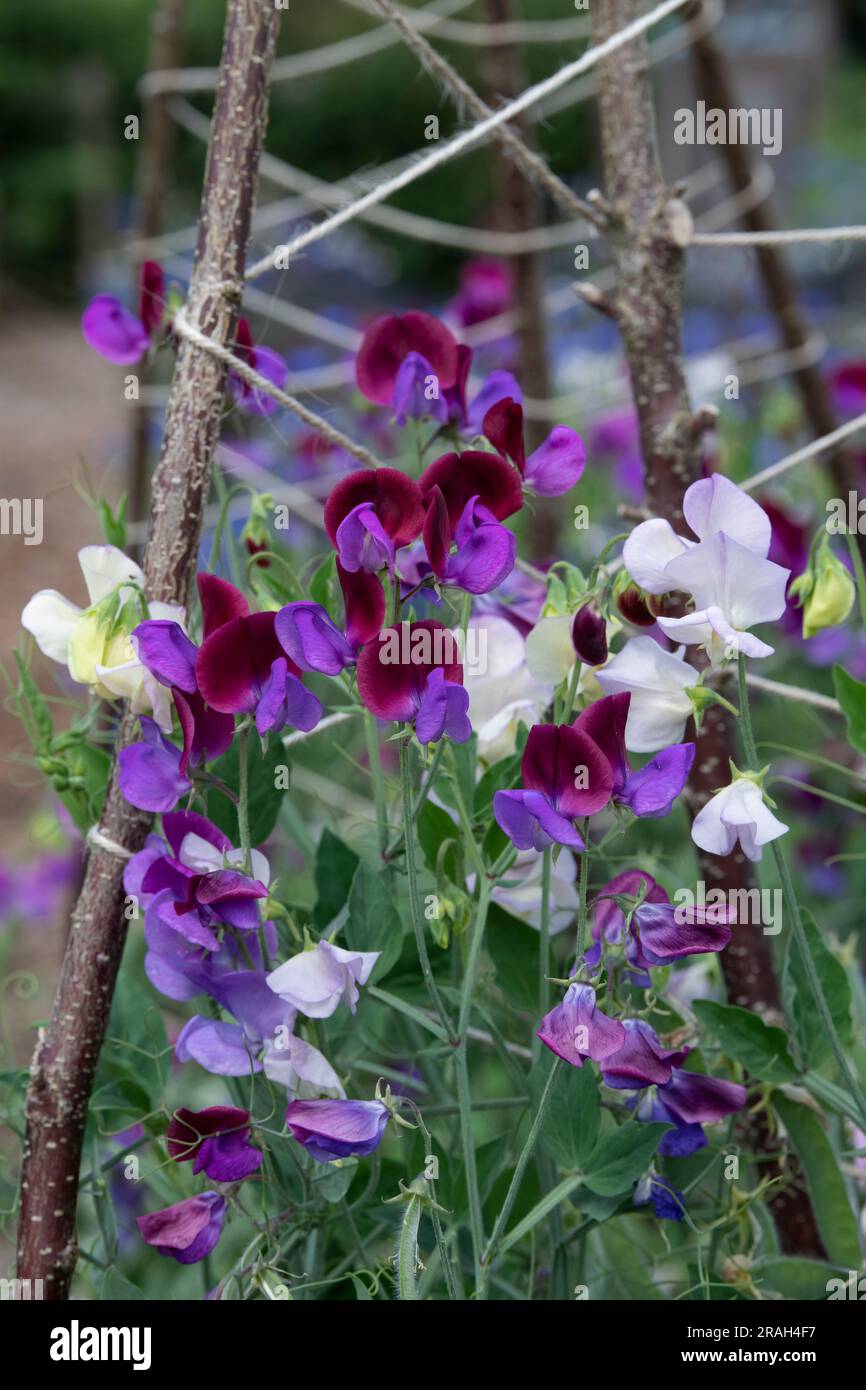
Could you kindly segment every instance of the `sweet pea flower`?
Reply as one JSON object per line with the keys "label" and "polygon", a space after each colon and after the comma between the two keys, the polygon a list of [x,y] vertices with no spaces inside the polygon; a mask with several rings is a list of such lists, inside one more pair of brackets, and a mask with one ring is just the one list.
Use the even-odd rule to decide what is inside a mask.
{"label": "sweet pea flower", "polygon": [[285,606],[276,614],[275,631],[277,639],[288,656],[301,671],[311,670],[334,676],[356,662],[360,648],[380,632],[385,613],[385,594],[378,576],[361,571],[347,572],[338,559],[337,572],[343,593],[345,612],[345,631],[341,631],[321,605],[310,601],[296,601]]}
{"label": "sweet pea flower", "polygon": [[272,612],[250,613],[244,596],[235,589],[234,596],[221,595],[233,616],[218,622],[214,614],[194,663],[195,679],[201,696],[211,708],[224,714],[254,712],[255,723],[260,736],[270,731],[279,732],[287,724],[304,731],[314,728],[323,714],[321,703],[301,682],[299,668],[286,655],[275,633],[276,614]]}
{"label": "sweet pea flower", "polygon": [[393,404],[401,365],[412,352],[422,357],[438,380],[440,393],[454,385],[457,369],[457,344],[449,329],[435,318],[423,312],[411,311],[402,315],[384,315],[373,321],[365,331],[355,364],[356,382],[361,393],[372,402],[383,405]]}
{"label": "sweet pea flower", "polygon": [[387,1107],[380,1101],[342,1100],[297,1100],[290,1103],[286,1110],[286,1120],[293,1138],[302,1145],[313,1158],[320,1162],[328,1162],[352,1156],[364,1156],[373,1152],[381,1141],[390,1113]]}
{"label": "sweet pea flower", "polygon": [[626,753],[626,733],[632,696],[630,692],[623,692],[594,701],[577,718],[574,727],[583,731],[601,748],[613,770],[613,800],[627,807],[638,817],[665,817],[685,785],[695,754],[695,746],[692,742],[676,744],[662,750],[637,772],[630,769]]}
{"label": "sweet pea flower", "polygon": [[513,277],[510,267],[501,261],[479,257],[468,260],[461,269],[458,293],[451,305],[452,310],[463,327],[469,327],[505,313],[512,303],[513,293]]}
{"label": "sweet pea flower", "polygon": [[483,419],[492,405],[507,396],[522,403],[522,393],[518,382],[511,372],[499,369],[493,371],[484,380],[471,399],[466,398],[473,353],[468,346],[462,344],[458,346],[458,363],[455,384],[443,393],[448,406],[449,418],[455,422],[459,430],[471,436],[483,433]]}
{"label": "sweet pea flower", "polygon": [[516,554],[516,539],[481,502],[477,495],[469,499],[453,532],[442,490],[436,484],[430,492],[424,528],[424,542],[432,570],[441,583],[454,585],[471,594],[487,593],[498,586],[513,571]]}
{"label": "sweet pea flower", "polygon": [[156,1212],[136,1218],[136,1223],[144,1240],[161,1254],[172,1257],[181,1264],[197,1263],[211,1253],[220,1238],[226,1214],[226,1199],[214,1191],[206,1191]]}
{"label": "sweet pea flower", "polygon": [[[78,556],[90,602],[86,609],[79,608],[54,590],[42,590],[32,597],[21,614],[21,625],[32,634],[43,654],[67,666],[72,680],[89,688],[103,699],[128,698],[134,713],[152,711],[159,726],[166,732],[171,732],[170,692],[152,676],[137,656],[130,635],[142,612],[144,577],[140,567],[115,546],[97,544],[80,549]],[[153,602],[148,606],[152,617],[181,623],[185,610],[175,605]]]}
{"label": "sweet pea flower", "polygon": [[203,1173],[216,1182],[237,1182],[257,1171],[263,1160],[264,1154],[249,1142],[249,1113],[246,1109],[224,1106],[215,1106],[199,1111],[181,1108],[174,1113],[167,1129],[167,1146],[170,1157],[177,1162],[193,1162],[193,1174]]}
{"label": "sweet pea flower", "polygon": [[767,804],[759,781],[749,774],[735,773],[734,779],[725,787],[715,793],[697,815],[692,825],[692,839],[699,848],[709,853],[722,856],[730,855],[738,845],[745,857],[752,862],[761,862],[764,846],[786,833],[789,827],[778,819]]}
{"label": "sweet pea flower", "polygon": [[280,998],[308,1018],[328,1018],[344,1002],[354,1015],[359,997],[358,985],[365,985],[381,953],[346,950],[322,939],[313,949],[300,952],[268,975],[267,984]]}
{"label": "sweet pea flower", "polygon": [[414,724],[417,738],[422,744],[437,742],[446,734],[453,742],[465,742],[471,735],[472,729],[466,713],[469,696],[463,685],[463,670],[456,641],[448,629],[436,620],[427,619],[387,628],[362,648],[357,665],[358,692],[365,707],[378,718]]}
{"label": "sweet pea flower", "polygon": [[479,755],[490,763],[513,752],[518,726],[521,721],[530,726],[540,721],[552,698],[554,685],[536,680],[530,672],[526,660],[526,641],[516,626],[505,617],[492,613],[471,616],[467,628],[467,653],[483,645],[485,661],[465,661],[464,682],[469,695],[469,718],[478,738]]}
{"label": "sweet pea flower", "polygon": [[656,1218],[678,1221],[682,1221],[685,1211],[685,1198],[683,1193],[675,1188],[669,1180],[653,1171],[644,1176],[636,1186],[633,1198],[633,1205],[637,1207],[651,1204]]}
{"label": "sweet pea flower", "polygon": [[668,1049],[663,1046],[652,1028],[644,1019],[628,1019],[623,1022],[623,1037],[619,1048],[604,1058],[601,1070],[604,1083],[614,1089],[636,1090],[651,1085],[663,1086],[671,1081],[675,1068],[681,1066],[688,1054],[688,1049]]}
{"label": "sweet pea flower", "polygon": [[446,454],[433,461],[420,476],[418,484],[423,504],[428,502],[434,488],[438,487],[443,496],[451,526],[456,529],[464,513],[467,503],[474,498],[498,521],[503,521],[521,509],[523,500],[519,473],[499,455],[484,451],[470,450],[460,453]]}
{"label": "sweet pea flower", "polygon": [[128,310],[115,296],[101,293],[92,299],[84,311],[81,322],[82,334],[90,347],[109,361],[118,365],[132,365],[140,361],[150,347],[151,340],[161,325],[164,312],[164,277],[160,266],[154,262],[143,262],[139,275],[139,311],[137,315]]}
{"label": "sweet pea flower", "polygon": [[678,536],[667,521],[656,517],[637,526],[623,546],[623,559],[627,572],[647,592],[657,595],[678,589],[691,595],[695,610],[679,618],[659,617],[659,624],[668,634],[688,644],[706,645],[713,659],[736,652],[755,657],[767,657],[774,650],[747,631],[756,624],[778,619],[785,611],[785,591],[790,572],[767,558],[772,538],[771,520],[757,502],[721,474],[714,474],[689,486],[683,499],[683,516],[700,543]]}
{"label": "sweet pea flower", "polygon": [[724,950],[731,941],[730,912],[726,906],[684,908],[671,903],[667,892],[647,872],[628,870],[618,875],[602,888],[597,896],[593,928],[594,943],[585,954],[586,963],[594,967],[600,960],[604,944],[625,947],[625,959],[632,968],[631,982],[641,988],[649,987],[651,982],[647,972],[650,967],[669,964],[685,957]]}
{"label": "sweet pea flower", "polygon": [[402,429],[410,418],[416,419],[431,418],[444,425],[449,420],[449,405],[444,393],[440,391],[439,382],[431,364],[422,354],[414,351],[407,354],[398,369],[393,396],[396,424]]}
{"label": "sweet pea flower", "polygon": [[360,469],[346,476],[332,490],[324,506],[325,529],[343,567],[350,572],[364,571],[374,573],[382,569],[393,570],[395,550],[416,540],[423,526],[424,508],[418,484],[397,469]]}
{"label": "sweet pea flower", "polygon": [[626,1034],[622,1023],[607,1016],[596,1005],[595,991],[590,985],[573,983],[568,988],[562,1002],[546,1015],[537,1031],[537,1036],[550,1050],[573,1066],[581,1067],[587,1057],[600,1062],[618,1052],[625,1042]]}
{"label": "sweet pea flower", "polygon": [[573,619],[571,629],[571,638],[576,654],[583,664],[593,667],[603,665],[608,656],[607,625],[604,619],[592,603],[584,603],[578,610]]}
{"label": "sweet pea flower", "polygon": [[594,814],[610,802],[614,780],[613,769],[603,752],[588,734],[575,726],[535,725],[530,731],[523,754],[521,769],[522,789],[496,791],[493,804],[495,820],[519,850],[543,850],[555,842],[582,851],[584,842],[574,825],[574,819]]}
{"label": "sweet pea flower", "polygon": [[[280,389],[284,389],[288,374],[288,368],[283,358],[274,350],[265,346],[254,344],[247,319],[240,318],[236,332],[236,352],[250,367]],[[235,371],[229,370],[229,385],[235,402],[246,414],[264,417],[274,414],[280,407],[278,402],[259,388],[252,385]]]}
{"label": "sweet pea flower", "polygon": [[596,675],[599,685],[609,694],[629,693],[631,697],[625,731],[625,745],[632,752],[654,752],[680,740],[694,707],[687,691],[698,683],[696,671],[682,658],[683,646],[673,653],[663,649],[651,636],[633,637]]}
{"label": "sweet pea flower", "polygon": [[528,488],[538,495],[547,497],[560,496],[569,491],[579,481],[585,467],[586,455],[584,443],[575,431],[565,426],[556,426],[538,448],[527,457],[525,452],[523,407],[516,399],[506,398],[500,400],[490,408],[483,420],[483,432],[498,451],[512,460]]}
{"label": "sweet pea flower", "polygon": [[192,790],[192,784],[182,765],[183,751],[164,736],[154,721],[143,715],[139,719],[143,737],[141,741],[121,749],[118,755],[118,783],[125,799],[137,808],[154,812],[172,812],[180,798]]}

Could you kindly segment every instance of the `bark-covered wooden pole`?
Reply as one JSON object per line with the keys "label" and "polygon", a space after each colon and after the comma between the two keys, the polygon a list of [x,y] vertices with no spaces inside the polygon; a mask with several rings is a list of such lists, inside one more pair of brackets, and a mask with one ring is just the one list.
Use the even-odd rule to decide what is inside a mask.
{"label": "bark-covered wooden pole", "polygon": [[[124,854],[141,848],[150,819],[124,802],[112,774],[96,842],[91,846],[49,1025],[39,1039],[31,1067],[21,1193],[18,1256],[18,1277],[43,1280],[46,1299],[66,1299],[76,1260],[76,1210],[81,1150],[91,1088],[106,1027],[126,933],[123,884]],[[267,119],[267,82],[280,17],[273,0],[228,0],[222,54],[202,196],[198,241],[188,300],[188,316],[206,334],[222,342],[232,340],[238,313],[259,161]],[[184,341],[180,346],[169,403],[161,455],[154,478],[150,526],[144,564],[147,597],[153,600],[187,602],[191,590],[224,394],[226,367],[205,351]],[[118,748],[134,737],[135,719],[127,713],[120,728]]]}
{"label": "bark-covered wooden pole", "polygon": [[[645,38],[641,37],[598,63],[599,116],[609,240],[616,273],[616,288],[609,307],[620,327],[638,418],[649,512],[683,527],[683,492],[699,477],[701,435],[713,417],[690,406],[681,340],[683,254],[676,231],[682,214],[660,174]],[[769,938],[756,926],[735,928],[733,941],[720,958],[730,1002],[763,1013],[782,1010]],[[732,715],[717,705],[706,711],[686,798],[693,816],[728,777],[728,760],[737,755]],[[783,1248],[789,1252],[819,1256],[823,1249],[807,1194],[796,1185],[769,1200]],[[727,857],[699,855],[700,870],[709,887],[732,891],[755,887],[752,867],[738,850]],[[591,12],[595,42],[601,42],[636,19],[636,0],[593,0]],[[747,1118],[742,1134],[749,1150],[764,1152],[772,1147],[764,1113]]]}

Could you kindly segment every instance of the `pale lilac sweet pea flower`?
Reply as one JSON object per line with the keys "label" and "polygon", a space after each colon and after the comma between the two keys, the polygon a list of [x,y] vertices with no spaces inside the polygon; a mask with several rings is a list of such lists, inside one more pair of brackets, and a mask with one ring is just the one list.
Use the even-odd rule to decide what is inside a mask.
{"label": "pale lilac sweet pea flower", "polygon": [[190,1264],[204,1259],[215,1247],[221,1235],[226,1213],[226,1199],[214,1191],[206,1191],[156,1212],[135,1219],[144,1240],[161,1254],[172,1257],[179,1263]]}
{"label": "pale lilac sweet pea flower", "polygon": [[537,1036],[554,1053],[572,1065],[581,1068],[586,1057],[600,1062],[619,1051],[626,1040],[625,1030],[622,1023],[607,1016],[597,1008],[595,991],[590,985],[573,983],[569,986],[561,1003],[546,1015],[537,1031]]}
{"label": "pale lilac sweet pea flower", "polygon": [[365,1156],[374,1151],[381,1141],[390,1113],[387,1107],[379,1101],[343,1100],[292,1101],[286,1109],[286,1121],[294,1139],[301,1144],[313,1158],[320,1162],[328,1162],[352,1156]]}
{"label": "pale lilac sweet pea flower", "polygon": [[365,985],[381,953],[346,950],[326,941],[319,941],[312,950],[300,952],[268,975],[266,984],[282,999],[308,1018],[328,1018],[344,1002],[354,1015],[359,997],[358,985]]}
{"label": "pale lilac sweet pea flower", "polygon": [[760,786],[748,777],[737,777],[726,787],[715,793],[697,815],[692,825],[692,839],[698,847],[710,853],[723,856],[731,854],[739,843],[742,852],[751,862],[759,862],[762,858],[764,846],[786,833],[789,827],[777,818],[766,803]]}

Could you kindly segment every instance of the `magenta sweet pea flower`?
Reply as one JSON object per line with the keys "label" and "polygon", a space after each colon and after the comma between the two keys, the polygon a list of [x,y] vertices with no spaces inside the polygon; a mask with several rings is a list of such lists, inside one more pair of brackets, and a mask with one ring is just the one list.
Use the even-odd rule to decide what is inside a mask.
{"label": "magenta sweet pea flower", "polygon": [[642,1019],[628,1019],[623,1022],[624,1036],[620,1047],[605,1058],[601,1069],[605,1084],[615,1089],[633,1090],[655,1084],[663,1085],[670,1081],[675,1067],[680,1067],[688,1054],[688,1049],[665,1049],[651,1026]]}
{"label": "magenta sweet pea flower", "polygon": [[140,361],[150,347],[151,341],[161,325],[164,313],[164,276],[161,268],[156,262],[146,261],[141,267],[139,275],[139,314],[134,314],[112,295],[100,294],[94,297],[85,309],[81,322],[83,336],[90,347],[108,360],[118,365],[132,365]]}
{"label": "magenta sweet pea flower", "polygon": [[463,671],[456,640],[451,632],[436,620],[427,619],[387,628],[364,646],[358,658],[357,673],[358,690],[364,706],[379,718],[414,724],[417,737],[421,743],[437,742],[444,734],[455,742],[465,742],[472,732],[467,713],[469,696],[463,685]]}
{"label": "magenta sweet pea flower", "polygon": [[433,461],[424,471],[417,482],[423,501],[427,504],[435,486],[440,489],[446,505],[451,526],[456,530],[468,502],[474,498],[498,521],[503,521],[521,509],[523,501],[519,475],[503,458],[488,452],[471,450],[444,455]]}
{"label": "magenta sweet pea flower", "polygon": [[276,635],[274,612],[262,612],[233,618],[215,629],[204,641],[196,657],[195,670],[199,690],[209,706],[223,713],[254,712],[257,730],[262,735],[270,731],[279,732],[287,723],[306,732],[316,726],[323,713],[320,701],[301,684],[299,668],[288,658]]}
{"label": "magenta sweet pea flower", "polygon": [[625,732],[631,698],[631,692],[623,692],[600,699],[588,706],[578,717],[573,726],[589,735],[601,748],[611,765],[614,776],[613,798],[627,807],[637,816],[658,818],[666,816],[686,783],[695,754],[695,743],[676,744],[660,751],[640,770],[632,772],[629,766],[625,743]]}
{"label": "magenta sweet pea flower", "polygon": [[460,288],[451,307],[463,327],[469,327],[505,313],[511,305],[513,296],[513,275],[509,266],[503,262],[485,258],[471,258],[463,267],[460,274]]}
{"label": "magenta sweet pea flower", "polygon": [[511,372],[504,370],[495,370],[486,377],[471,401],[467,401],[467,391],[473,353],[468,346],[461,344],[458,348],[458,364],[455,385],[444,392],[450,419],[456,422],[458,428],[471,436],[483,433],[482,425],[485,415],[492,405],[507,396],[522,403],[522,393],[518,382]]}
{"label": "magenta sweet pea flower", "polygon": [[590,736],[575,726],[535,725],[530,731],[523,754],[521,769],[522,790],[496,792],[494,799],[494,815],[497,822],[519,850],[543,850],[555,842],[582,851],[584,843],[573,823],[576,818],[594,814],[610,802],[613,786],[613,772],[607,758]]}
{"label": "magenta sweet pea flower", "polygon": [[216,1245],[222,1232],[226,1211],[226,1199],[214,1191],[206,1191],[154,1213],[136,1218],[136,1223],[144,1240],[161,1254],[172,1257],[181,1264],[195,1263],[209,1255]]}
{"label": "magenta sweet pea flower", "polygon": [[453,532],[443,494],[437,484],[430,493],[424,529],[424,542],[431,568],[440,582],[457,586],[472,594],[486,593],[497,587],[513,571],[516,552],[516,537],[504,527],[476,496],[469,499]]}
{"label": "magenta sweet pea flower", "polygon": [[418,484],[395,468],[361,469],[350,474],[335,486],[325,503],[324,514],[325,529],[344,568],[350,572],[392,569],[395,549],[410,544],[420,534],[424,518],[423,504]]}
{"label": "magenta sweet pea flower", "polygon": [[170,1157],[177,1162],[193,1162],[193,1174],[203,1173],[216,1182],[237,1182],[247,1177],[259,1168],[263,1160],[263,1153],[249,1142],[249,1113],[246,1109],[224,1106],[213,1106],[200,1111],[180,1108],[173,1115],[167,1130],[167,1146]]}
{"label": "magenta sweet pea flower", "polygon": [[411,352],[423,357],[438,380],[440,393],[454,385],[457,371],[457,344],[449,329],[435,318],[422,312],[412,311],[402,315],[387,315],[377,318],[365,331],[356,360],[356,380],[359,390],[369,401],[387,406],[393,403],[400,366]]}
{"label": "magenta sweet pea flower", "polygon": [[538,448],[527,457],[525,452],[523,410],[522,405],[514,399],[506,397],[493,404],[484,417],[483,432],[498,451],[511,459],[527,486],[539,496],[559,496],[570,490],[579,481],[585,467],[586,453],[582,439],[575,431],[565,426],[556,426]]}
{"label": "magenta sweet pea flower", "polygon": [[356,661],[360,648],[379,633],[385,614],[385,592],[378,577],[361,570],[348,572],[338,560],[337,572],[343,594],[345,611],[345,632],[339,629],[322,605],[309,601],[293,602],[283,607],[275,617],[275,631],[277,639],[288,656],[301,671],[311,670],[334,676]]}
{"label": "magenta sweet pea flower", "polygon": [[626,1037],[623,1024],[607,1016],[597,1007],[595,990],[589,985],[575,983],[569,986],[561,1003],[546,1015],[537,1031],[537,1036],[550,1050],[573,1066],[581,1067],[586,1057],[601,1062],[620,1050]]}
{"label": "magenta sweet pea flower", "polygon": [[328,1162],[352,1156],[364,1156],[374,1151],[381,1141],[390,1113],[387,1107],[379,1101],[336,1100],[294,1100],[287,1106],[286,1121],[294,1139],[301,1144],[313,1158],[320,1162]]}
{"label": "magenta sweet pea flower", "polygon": [[[284,389],[288,374],[287,365],[279,353],[268,347],[254,344],[247,320],[242,318],[238,321],[236,344],[237,354],[254,370],[280,389]],[[278,402],[259,388],[253,386],[236,372],[229,370],[229,384],[234,400],[246,414],[265,417],[274,414],[280,407]]]}

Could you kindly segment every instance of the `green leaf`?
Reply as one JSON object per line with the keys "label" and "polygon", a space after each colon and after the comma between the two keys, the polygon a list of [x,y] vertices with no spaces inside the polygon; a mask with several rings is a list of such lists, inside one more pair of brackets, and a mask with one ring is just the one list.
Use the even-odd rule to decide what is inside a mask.
{"label": "green leaf", "polygon": [[831,1266],[814,1260],[797,1257],[781,1257],[757,1263],[751,1272],[755,1283],[762,1292],[766,1290],[780,1293],[785,1300],[827,1301],[829,1281],[839,1277],[837,1271]]}
{"label": "green leaf", "polygon": [[350,949],[362,951],[378,951],[382,954],[374,969],[372,980],[377,982],[384,978],[399,958],[402,946],[402,924],[390,883],[390,871],[378,869],[362,860],[357,866],[352,881],[348,903],[348,915],[344,935]]}
{"label": "green leaf", "polygon": [[773,1093],[773,1104],[787,1131],[804,1171],[821,1237],[831,1260],[847,1269],[859,1269],[861,1256],[857,1221],[848,1198],[844,1180],[829,1140],[817,1117],[809,1107],[799,1104],[778,1093]]}
{"label": "green leaf", "polygon": [[147,1297],[138,1287],[123,1276],[113,1266],[105,1271],[101,1288],[101,1301],[147,1301]]}
{"label": "green leaf", "polygon": [[332,1163],[317,1166],[312,1179],[313,1190],[330,1204],[338,1203],[345,1197],[357,1171],[357,1161],[343,1160],[339,1167]]}
{"label": "green leaf", "polygon": [[130,1127],[131,1123],[139,1121],[152,1110],[151,1100],[147,1090],[131,1077],[115,1079],[98,1088],[92,1096],[90,1108],[99,1132],[104,1135],[119,1133]]}
{"label": "green leaf", "polygon": [[309,592],[311,600],[319,604],[330,612],[332,600],[332,586],[336,571],[336,552],[330,551],[323,561],[316,568],[309,582]]}
{"label": "green leaf", "polygon": [[[817,1068],[832,1055],[832,1046],[815,1005],[814,996],[808,981],[800,948],[795,938],[790,935],[783,970],[783,996],[785,1008],[806,1065],[811,1068]],[[846,971],[827,946],[810,913],[804,910],[803,917],[809,952],[814,965],[836,1029],[843,1045],[849,1040],[851,1032],[851,990]]]}
{"label": "green leaf", "polygon": [[[284,768],[287,762],[285,750],[279,738],[272,738],[266,754],[262,754],[258,740],[250,740],[248,751],[248,807],[251,844],[255,848],[266,840],[275,827],[285,791],[276,785],[278,768]],[[232,841],[235,846],[239,846],[239,835],[236,805],[216,789],[208,793],[207,815]],[[226,753],[210,767],[210,771],[237,794],[239,790],[240,767],[239,758],[240,741],[236,739]]]}
{"label": "green leaf", "polygon": [[539,933],[527,924],[512,916],[497,904],[493,903],[489,907],[486,937],[486,946],[496,968],[497,981],[508,1003],[515,1009],[536,1012],[538,1008]]}
{"label": "green leaf", "polygon": [[847,724],[848,741],[857,751],[866,754],[866,684],[852,676],[842,666],[836,665],[832,668],[836,696],[842,708]]}
{"label": "green leaf", "polygon": [[789,1053],[786,1036],[781,1029],[767,1025],[757,1015],[739,1007],[698,999],[692,1006],[699,1020],[717,1038],[726,1052],[756,1078],[778,1084],[794,1081],[799,1076]]}
{"label": "green leaf", "polygon": [[[474,733],[467,741],[461,744],[451,744],[450,749],[453,753],[458,783],[464,803],[470,814],[473,806],[475,790],[475,775],[477,764],[477,737]],[[435,790],[445,804],[450,807],[456,807],[453,787],[450,775],[445,772],[436,777]]]}
{"label": "green leaf", "polygon": [[[540,1142],[560,1167],[574,1171],[584,1166],[595,1146],[598,1135],[601,1114],[598,1084],[593,1068],[586,1066],[580,1068],[561,1066],[556,1077],[540,1134]],[[529,1088],[534,1109],[537,1105],[555,1059],[546,1047],[530,1073]]]}
{"label": "green leaf", "polygon": [[110,505],[105,498],[100,496],[96,502],[97,511],[106,541],[124,551],[126,544],[126,519],[128,498],[125,492],[119,500],[116,512],[112,511]]}
{"label": "green leaf", "polygon": [[614,1196],[627,1190],[647,1169],[662,1136],[672,1126],[665,1124],[626,1121],[601,1139],[587,1161],[586,1186],[600,1196]]}
{"label": "green leaf", "polygon": [[539,1203],[503,1238],[499,1246],[499,1253],[503,1254],[532,1230],[540,1222],[545,1219],[554,1208],[573,1193],[582,1182],[581,1175],[571,1175],[565,1179],[543,1197]]}
{"label": "green leaf", "polygon": [[460,829],[446,810],[427,799],[417,819],[417,836],[427,866],[435,876],[440,847],[447,840],[451,840],[452,844],[443,856],[442,869],[451,882],[462,888],[465,883],[465,878]]}
{"label": "green leaf", "polygon": [[313,914],[313,924],[322,931],[334,918],[348,901],[352,880],[360,860],[354,851],[326,827],[323,832],[316,852],[315,881],[318,897]]}
{"label": "green leaf", "polygon": [[53,737],[53,723],[49,707],[19,652],[16,648],[14,655],[19,675],[20,687],[19,702],[26,704],[28,717],[22,717],[34,750],[39,752]]}
{"label": "green leaf", "polygon": [[502,759],[486,770],[476,785],[474,797],[474,812],[476,816],[486,818],[492,814],[492,805],[494,796],[497,791],[514,787],[518,783],[521,763],[520,757],[513,755]]}

